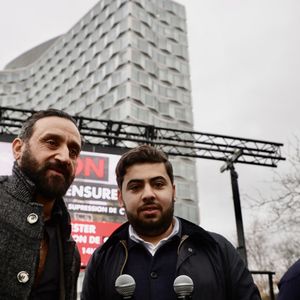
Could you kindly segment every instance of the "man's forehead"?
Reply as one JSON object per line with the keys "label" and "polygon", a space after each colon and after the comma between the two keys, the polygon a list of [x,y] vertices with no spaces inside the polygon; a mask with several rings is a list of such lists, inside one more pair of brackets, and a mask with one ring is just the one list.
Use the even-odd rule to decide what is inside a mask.
{"label": "man's forehead", "polygon": [[82,138],[78,129],[76,125],[70,120],[64,118],[56,117],[52,117],[47,117],[37,120],[33,127],[32,135],[30,136],[29,141],[40,140],[49,137],[66,140],[68,143],[77,144],[81,150],[82,144]]}
{"label": "man's forehead", "polygon": [[78,129],[74,123],[72,121],[65,118],[58,117],[54,116],[49,116],[51,117],[47,117],[37,120],[33,128],[33,133],[37,132],[38,133],[45,134],[50,133],[54,133],[57,131],[62,131],[67,133],[71,133],[80,137],[80,134]]}
{"label": "man's forehead", "polygon": [[162,163],[143,163],[141,164],[135,164],[127,168],[125,176],[124,175],[125,180],[150,180],[154,178],[158,178],[159,177],[164,178],[168,177],[168,175],[164,164]]}

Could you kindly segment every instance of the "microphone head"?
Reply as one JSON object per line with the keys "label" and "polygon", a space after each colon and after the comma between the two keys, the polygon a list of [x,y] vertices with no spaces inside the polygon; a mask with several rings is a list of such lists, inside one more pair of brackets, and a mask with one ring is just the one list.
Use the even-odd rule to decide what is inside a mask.
{"label": "microphone head", "polygon": [[176,278],[175,278],[173,286],[175,291],[176,295],[180,297],[189,296],[192,294],[194,286],[192,279],[189,276],[185,275],[181,275]]}
{"label": "microphone head", "polygon": [[123,299],[130,299],[134,292],[136,284],[134,278],[131,276],[127,274],[122,274],[116,279],[115,283],[115,287],[118,293],[122,296],[123,296]]}

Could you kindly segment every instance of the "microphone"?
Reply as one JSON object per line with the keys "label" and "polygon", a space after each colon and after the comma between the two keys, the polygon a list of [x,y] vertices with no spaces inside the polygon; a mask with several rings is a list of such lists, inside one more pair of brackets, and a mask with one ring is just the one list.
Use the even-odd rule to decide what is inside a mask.
{"label": "microphone", "polygon": [[190,295],[192,294],[194,287],[193,281],[192,280],[189,276],[185,275],[181,275],[176,278],[175,278],[173,286],[174,288],[174,290],[177,296],[177,299],[181,299],[185,300],[186,299],[190,299]]}
{"label": "microphone", "polygon": [[136,284],[134,278],[131,276],[127,274],[122,274],[116,279],[115,283],[115,287],[117,291],[123,298],[124,299],[131,299],[132,296],[134,292]]}

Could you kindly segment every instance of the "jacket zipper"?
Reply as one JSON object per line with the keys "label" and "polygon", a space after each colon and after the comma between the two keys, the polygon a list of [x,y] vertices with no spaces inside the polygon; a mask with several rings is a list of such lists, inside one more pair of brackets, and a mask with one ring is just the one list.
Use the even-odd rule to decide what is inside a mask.
{"label": "jacket zipper", "polygon": [[125,259],[122,266],[121,267],[120,271],[120,275],[123,274],[124,269],[127,261],[128,259],[128,252],[126,244],[126,241],[125,240],[121,240],[120,242],[122,245],[124,249],[125,253]]}

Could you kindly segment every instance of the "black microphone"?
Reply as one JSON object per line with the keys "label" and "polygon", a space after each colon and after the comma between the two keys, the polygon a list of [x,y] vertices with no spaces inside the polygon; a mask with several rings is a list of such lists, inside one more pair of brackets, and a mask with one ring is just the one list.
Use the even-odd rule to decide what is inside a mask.
{"label": "black microphone", "polygon": [[193,281],[192,280],[189,276],[185,275],[181,275],[176,278],[175,278],[173,286],[174,288],[174,290],[177,296],[177,299],[181,299],[185,300],[186,299],[190,299],[190,295],[192,294],[194,287]]}
{"label": "black microphone", "polygon": [[127,274],[122,274],[116,279],[115,283],[115,287],[117,291],[123,298],[124,299],[131,299],[132,296],[134,292],[136,284],[134,278],[131,276]]}

